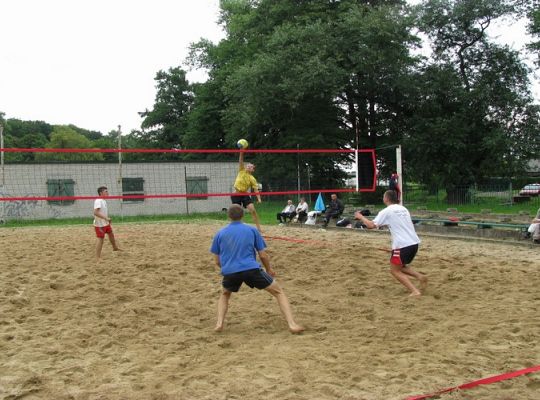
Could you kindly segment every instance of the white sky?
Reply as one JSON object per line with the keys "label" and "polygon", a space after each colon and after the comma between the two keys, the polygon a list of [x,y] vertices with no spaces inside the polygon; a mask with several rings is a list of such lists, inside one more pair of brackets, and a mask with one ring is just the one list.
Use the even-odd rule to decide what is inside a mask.
{"label": "white sky", "polygon": [[[141,120],[137,112],[153,108],[156,91],[154,77],[158,71],[181,65],[187,55],[189,44],[205,37],[217,43],[224,35],[217,23],[220,0],[0,0],[0,111],[6,112],[6,117],[27,120],[41,120],[51,124],[73,124],[82,128],[99,131],[105,134],[121,125],[123,134],[140,128]],[[523,46],[525,33],[523,24],[514,24],[501,28],[494,28],[493,35],[518,49]],[[204,72],[195,71],[187,74],[191,82],[205,80]]]}
{"label": "white sky", "polygon": [[[124,133],[140,128],[141,119],[137,113],[153,107],[156,92],[154,77],[158,71],[180,65],[187,55],[189,44],[203,37],[217,42],[224,36],[217,22],[220,0],[0,0],[0,110],[6,113],[6,118],[17,118],[25,120],[41,120],[53,124],[73,124],[82,128],[100,131],[105,134],[121,125]],[[188,74],[190,82],[204,80],[205,76],[201,71]]]}

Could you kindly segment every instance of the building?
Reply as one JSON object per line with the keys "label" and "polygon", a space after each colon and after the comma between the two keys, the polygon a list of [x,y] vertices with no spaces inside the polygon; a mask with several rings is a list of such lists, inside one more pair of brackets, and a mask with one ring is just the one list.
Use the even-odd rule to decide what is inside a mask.
{"label": "building", "polygon": [[[108,202],[109,214],[118,216],[182,214],[219,211],[230,204],[229,196],[238,170],[238,162],[146,162],[116,164],[112,163],[12,163],[3,165],[0,186],[0,198],[16,198],[16,200],[0,201],[0,219],[6,220],[19,219],[39,219],[84,217],[93,218],[93,201],[97,196],[97,187],[107,185],[111,198]],[[114,196],[128,196],[115,200]]]}

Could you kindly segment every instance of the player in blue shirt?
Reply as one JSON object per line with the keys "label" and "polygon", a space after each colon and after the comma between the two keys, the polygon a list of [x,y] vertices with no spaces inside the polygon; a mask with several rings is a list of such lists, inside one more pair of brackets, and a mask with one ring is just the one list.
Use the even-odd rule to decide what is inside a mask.
{"label": "player in blue shirt", "polygon": [[[228,213],[231,223],[217,233],[214,237],[210,251],[214,254],[216,264],[221,268],[223,289],[218,302],[218,316],[215,331],[222,331],[230,297],[233,292],[238,292],[243,282],[252,288],[265,289],[275,297],[292,333],[300,333],[305,329],[295,322],[288,299],[283,290],[274,279],[275,273],[270,264],[269,256],[265,250],[266,243],[258,230],[248,225],[244,224],[241,220],[244,214],[243,208],[239,205],[233,204],[228,208]],[[265,269],[258,263],[256,257],[257,253]]]}

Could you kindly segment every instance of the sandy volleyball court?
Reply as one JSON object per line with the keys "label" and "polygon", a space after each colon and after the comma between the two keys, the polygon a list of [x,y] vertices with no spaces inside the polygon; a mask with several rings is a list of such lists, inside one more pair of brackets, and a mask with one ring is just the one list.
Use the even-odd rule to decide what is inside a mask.
{"label": "sandy volleyball court", "polygon": [[[540,249],[506,244],[424,237],[414,267],[430,276],[428,292],[419,299],[408,298],[406,290],[389,275],[387,254],[377,248],[389,248],[389,234],[376,232],[326,231],[295,228],[266,227],[265,234],[274,266],[291,302],[298,321],[308,328],[302,335],[290,335],[273,297],[244,287],[232,298],[225,332],[213,333],[220,279],[208,250],[212,236],[222,225],[204,222],[199,224],[117,224],[115,230],[123,252],[114,254],[106,241],[101,265],[94,262],[94,236],[92,226],[76,227],[0,229],[0,399],[308,399],[401,399],[474,380],[540,364]],[[465,391],[444,395],[440,399],[539,399],[540,372]],[[285,241],[280,237],[302,239],[306,242]]]}

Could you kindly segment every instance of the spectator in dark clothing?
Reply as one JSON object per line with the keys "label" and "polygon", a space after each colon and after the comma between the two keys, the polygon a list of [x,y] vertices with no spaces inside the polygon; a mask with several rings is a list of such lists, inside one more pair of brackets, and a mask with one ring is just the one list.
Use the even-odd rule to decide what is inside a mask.
{"label": "spectator in dark clothing", "polygon": [[399,178],[398,174],[394,172],[391,176],[389,182],[389,190],[392,190],[396,192],[398,203],[400,203],[401,193],[401,189],[399,185]]}
{"label": "spectator in dark clothing", "polygon": [[344,210],[344,206],[341,200],[339,200],[336,194],[332,194],[331,197],[331,201],[329,205],[326,210],[324,218],[324,227],[326,227],[331,219],[334,218],[338,218],[340,217]]}

